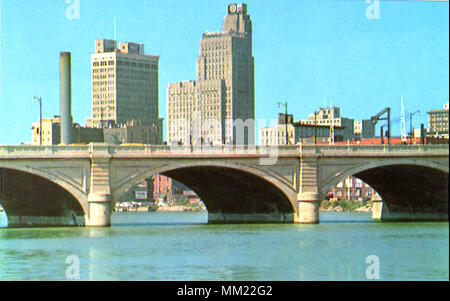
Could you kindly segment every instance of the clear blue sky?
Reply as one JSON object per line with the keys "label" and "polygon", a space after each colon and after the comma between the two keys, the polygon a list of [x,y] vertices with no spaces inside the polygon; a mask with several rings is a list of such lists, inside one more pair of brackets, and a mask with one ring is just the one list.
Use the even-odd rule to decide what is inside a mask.
{"label": "clear blue sky", "polygon": [[[388,106],[392,107],[392,130],[394,135],[400,135],[400,98],[404,95],[407,131],[409,128],[409,111],[421,110],[421,115],[413,118],[416,129],[422,122],[427,126],[427,110],[440,109],[449,98],[449,2],[379,1],[379,19],[368,19],[366,12],[372,3],[356,0],[351,1],[311,0],[246,0],[253,24],[253,54],[255,58],[256,119],[275,119],[277,114],[276,101],[287,101],[296,120],[305,119],[313,111],[324,106],[324,98],[341,108],[341,115],[359,120],[369,118]],[[42,96],[44,118],[59,114],[59,51],[72,52],[72,108],[74,121],[84,125],[87,117],[91,116],[90,54],[94,51],[94,39],[114,37],[114,16],[117,21],[117,40],[144,43],[146,53],[160,55],[159,76],[159,116],[166,118],[166,89],[169,82],[194,79],[201,34],[206,31],[214,32],[221,29],[228,1],[218,0],[154,0],[150,1],[124,0],[79,0],[79,18],[69,19],[77,16],[78,11],[66,11],[76,0],[34,0],[0,0],[1,11],[0,72],[0,144],[17,144],[31,141],[31,124],[39,119],[39,104],[31,102],[34,95]]]}

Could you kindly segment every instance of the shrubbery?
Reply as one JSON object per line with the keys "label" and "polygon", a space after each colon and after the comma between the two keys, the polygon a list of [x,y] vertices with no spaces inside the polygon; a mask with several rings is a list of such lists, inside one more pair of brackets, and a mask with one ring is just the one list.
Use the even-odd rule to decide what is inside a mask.
{"label": "shrubbery", "polygon": [[337,210],[341,209],[343,211],[353,211],[360,208],[367,206],[365,205],[370,205],[370,200],[364,201],[354,201],[350,200],[340,199],[341,200],[334,201],[326,200],[321,202],[321,208],[324,209],[328,209]]}

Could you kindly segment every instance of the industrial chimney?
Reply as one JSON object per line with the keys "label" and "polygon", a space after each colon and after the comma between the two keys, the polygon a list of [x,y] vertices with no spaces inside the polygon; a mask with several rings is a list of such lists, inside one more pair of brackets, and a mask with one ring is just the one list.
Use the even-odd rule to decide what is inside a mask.
{"label": "industrial chimney", "polygon": [[61,134],[60,139],[61,143],[66,145],[71,144],[72,136],[72,125],[71,102],[71,52],[61,52],[60,55],[60,104],[61,126]]}

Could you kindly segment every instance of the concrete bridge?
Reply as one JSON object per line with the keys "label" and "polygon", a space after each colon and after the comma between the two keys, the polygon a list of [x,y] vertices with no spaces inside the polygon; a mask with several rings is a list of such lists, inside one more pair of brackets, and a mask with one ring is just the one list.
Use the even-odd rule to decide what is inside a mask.
{"label": "concrete bridge", "polygon": [[102,144],[91,144],[80,146],[0,146],[1,203],[9,217],[9,223],[11,227],[76,225],[83,226],[109,226],[113,204],[136,183],[156,174],[163,174],[179,181],[192,188],[203,200],[208,210],[208,222],[213,223],[263,222],[319,223],[318,208],[326,193],[346,176],[356,176],[371,186],[381,195],[383,202],[378,204],[375,217],[382,220],[448,220],[448,192],[449,150],[448,145],[364,145],[334,146],[304,145],[269,147],[254,147],[224,146],[204,148],[138,145],[118,146]]}

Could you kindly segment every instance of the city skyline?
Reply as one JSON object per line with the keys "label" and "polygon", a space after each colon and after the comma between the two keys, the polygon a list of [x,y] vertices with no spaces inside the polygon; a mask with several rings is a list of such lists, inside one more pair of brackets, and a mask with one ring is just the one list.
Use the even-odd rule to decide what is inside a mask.
{"label": "city skyline", "polygon": [[[379,2],[378,15],[370,15],[371,4],[364,1],[270,1],[263,3],[253,0],[245,1],[251,13],[253,25],[253,55],[255,59],[255,118],[268,120],[277,118],[276,102],[289,102],[289,113],[304,119],[315,110],[332,104],[341,108],[342,115],[357,119],[368,119],[387,106],[392,108],[392,135],[400,135],[400,97],[404,95],[405,113],[421,110],[420,116],[413,116],[416,129],[422,123],[428,125],[426,111],[439,108],[448,101],[448,2]],[[202,33],[217,31],[231,1],[171,1],[143,3],[108,1],[109,10],[104,10],[106,1],[44,1],[31,3],[2,0],[0,4],[0,144],[15,144],[32,142],[30,126],[39,119],[39,106],[32,102],[33,96],[42,96],[43,118],[59,114],[59,51],[72,52],[72,107],[74,122],[83,124],[92,113],[90,56],[94,39],[107,38],[146,44],[146,52],[161,56],[159,86],[159,117],[166,119],[167,83],[195,78],[195,60],[199,53],[199,39]],[[134,16],[132,25],[127,25],[130,16]],[[167,141],[167,127],[163,133]]]}

